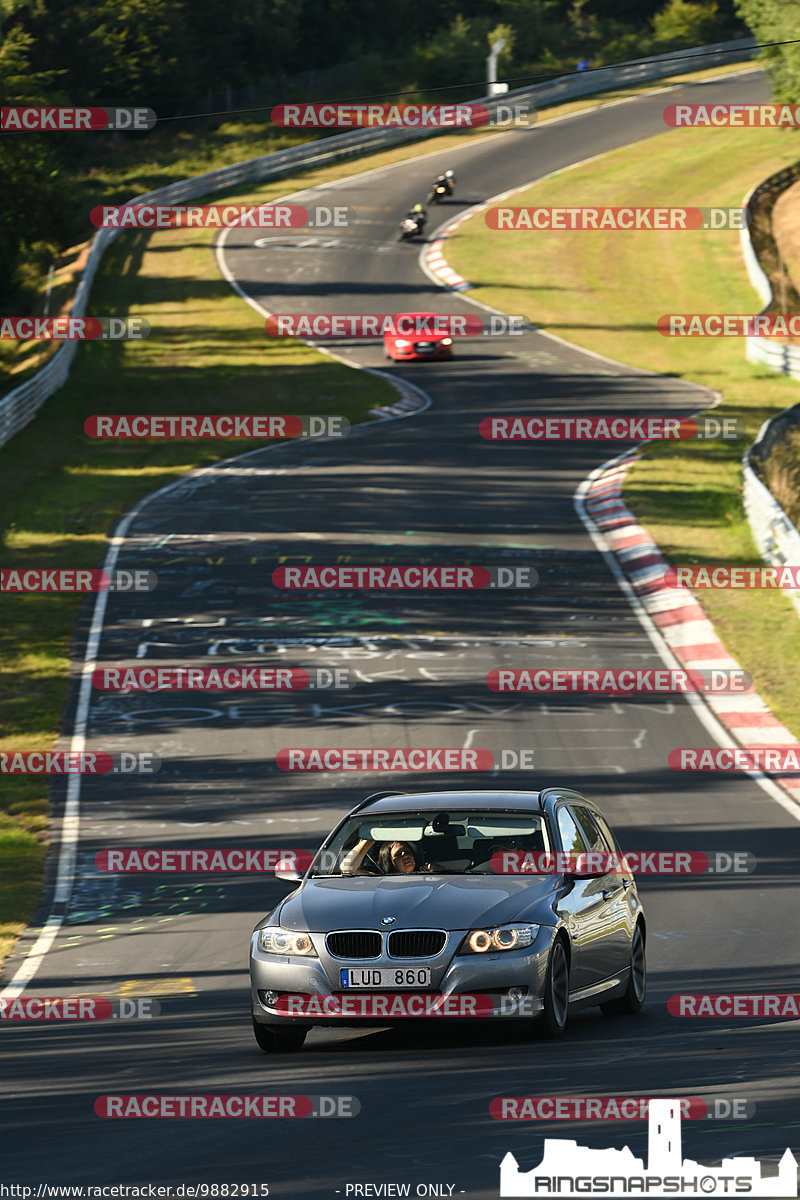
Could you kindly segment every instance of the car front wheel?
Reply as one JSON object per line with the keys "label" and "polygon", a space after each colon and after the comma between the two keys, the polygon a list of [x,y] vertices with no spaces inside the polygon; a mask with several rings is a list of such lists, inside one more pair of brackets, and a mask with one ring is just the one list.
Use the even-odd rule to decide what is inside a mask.
{"label": "car front wheel", "polygon": [[563,942],[560,938],[555,941],[551,950],[546,977],[543,1001],[544,1009],[541,1019],[541,1025],[544,1033],[551,1038],[559,1037],[564,1033],[567,1021],[569,1000],[569,964],[566,950]]}
{"label": "car front wheel", "polygon": [[253,1030],[256,1041],[263,1052],[268,1053],[277,1053],[298,1051],[302,1048],[308,1031],[306,1027],[289,1026],[283,1027],[260,1024],[253,1019]]}

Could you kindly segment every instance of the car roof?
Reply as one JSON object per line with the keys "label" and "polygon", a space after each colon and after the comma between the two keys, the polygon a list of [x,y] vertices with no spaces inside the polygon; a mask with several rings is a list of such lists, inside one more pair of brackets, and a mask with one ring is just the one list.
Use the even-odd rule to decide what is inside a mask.
{"label": "car roof", "polygon": [[478,808],[504,810],[508,809],[540,811],[538,791],[450,791],[409,794],[402,793],[382,797],[364,804],[358,811],[373,813],[415,811],[437,811],[441,809],[457,810],[467,812]]}

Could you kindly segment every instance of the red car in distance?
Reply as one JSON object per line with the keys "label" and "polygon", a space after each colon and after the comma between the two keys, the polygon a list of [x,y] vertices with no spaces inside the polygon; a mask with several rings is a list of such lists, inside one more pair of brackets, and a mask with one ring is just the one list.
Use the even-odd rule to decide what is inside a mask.
{"label": "red car in distance", "polygon": [[434,359],[438,360],[453,359],[453,339],[447,328],[448,318],[441,314],[418,312],[397,314],[395,318],[396,332],[383,334],[384,350],[386,358],[393,361]]}

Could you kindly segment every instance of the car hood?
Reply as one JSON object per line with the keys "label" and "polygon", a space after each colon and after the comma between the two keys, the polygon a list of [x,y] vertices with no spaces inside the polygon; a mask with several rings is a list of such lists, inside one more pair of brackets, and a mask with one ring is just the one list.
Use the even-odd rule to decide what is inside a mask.
{"label": "car hood", "polygon": [[423,878],[394,877],[382,878],[360,877],[315,878],[307,881],[280,906],[275,915],[282,927],[296,931],[325,932],[336,929],[383,929],[382,918],[393,916],[392,929],[435,928],[466,930],[479,925],[497,925],[520,918],[542,924],[557,924],[552,908],[557,885],[552,876],[532,880],[491,875]]}

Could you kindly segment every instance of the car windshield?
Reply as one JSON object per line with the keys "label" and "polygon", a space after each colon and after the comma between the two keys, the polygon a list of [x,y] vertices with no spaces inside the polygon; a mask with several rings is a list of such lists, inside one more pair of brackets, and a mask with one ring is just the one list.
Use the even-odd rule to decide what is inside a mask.
{"label": "car windshield", "polygon": [[492,856],[505,850],[540,853],[551,849],[545,821],[539,813],[483,811],[377,813],[358,813],[346,822],[317,854],[310,871],[313,876],[493,873]]}

